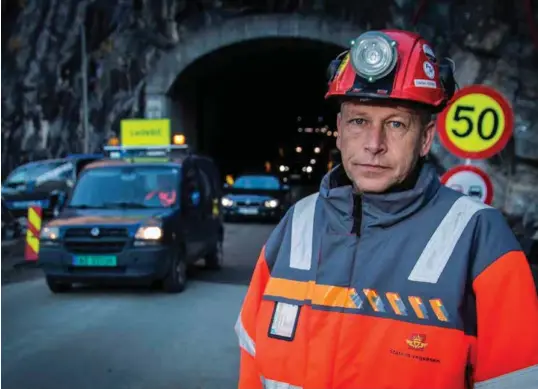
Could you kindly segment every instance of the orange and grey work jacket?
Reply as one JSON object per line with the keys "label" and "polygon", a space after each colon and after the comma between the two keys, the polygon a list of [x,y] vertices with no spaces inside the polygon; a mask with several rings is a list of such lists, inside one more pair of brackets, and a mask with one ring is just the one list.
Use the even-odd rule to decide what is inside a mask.
{"label": "orange and grey work jacket", "polygon": [[[323,180],[320,191],[296,203],[272,233],[261,252],[236,325],[241,352],[240,389],[315,389],[328,388],[365,389],[383,388],[406,389],[514,388],[538,389],[538,299],[528,261],[500,212],[441,185],[433,167],[426,163],[413,190],[387,194],[354,196],[350,184],[341,185],[341,166],[335,168]],[[361,220],[355,233],[351,233],[358,213]],[[360,199],[363,206],[353,206],[355,199]]]}

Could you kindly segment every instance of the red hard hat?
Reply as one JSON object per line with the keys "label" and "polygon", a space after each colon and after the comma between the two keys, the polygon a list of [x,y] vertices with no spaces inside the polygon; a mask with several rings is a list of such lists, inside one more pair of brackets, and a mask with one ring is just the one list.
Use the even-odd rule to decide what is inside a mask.
{"label": "red hard hat", "polygon": [[441,111],[453,96],[455,89],[455,82],[453,72],[453,62],[446,59],[438,61],[431,47],[427,41],[418,35],[410,32],[398,30],[368,31],[353,41],[351,49],[339,55],[337,59],[332,62],[329,68],[329,88],[325,97],[357,97],[367,99],[391,99],[408,101],[424,105],[434,111]]}

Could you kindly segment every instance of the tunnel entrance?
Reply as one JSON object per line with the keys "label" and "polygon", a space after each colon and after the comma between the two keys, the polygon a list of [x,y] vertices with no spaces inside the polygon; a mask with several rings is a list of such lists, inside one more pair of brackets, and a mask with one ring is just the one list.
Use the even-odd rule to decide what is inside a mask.
{"label": "tunnel entrance", "polygon": [[268,160],[272,170],[286,176],[301,175],[319,183],[319,179],[327,170],[327,156],[335,144],[334,130],[335,114],[332,107],[323,99],[327,86],[326,72],[328,64],[344,49],[338,46],[307,39],[271,38],[252,40],[231,45],[212,52],[196,60],[181,72],[169,91],[172,106],[177,103],[183,105],[186,126],[193,128],[192,135],[198,152],[212,156],[218,162],[223,174],[238,174],[248,171],[264,171]]}

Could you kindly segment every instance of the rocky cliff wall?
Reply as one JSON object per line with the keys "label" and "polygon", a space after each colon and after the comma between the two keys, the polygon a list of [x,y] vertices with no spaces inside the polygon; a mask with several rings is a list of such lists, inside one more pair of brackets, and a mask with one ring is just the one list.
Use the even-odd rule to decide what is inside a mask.
{"label": "rocky cliff wall", "polygon": [[[85,30],[87,38],[91,146],[95,151],[105,138],[117,131],[121,118],[142,116],[144,111],[144,82],[158,58],[177,45],[188,44],[189,33],[240,15],[276,13],[314,14],[356,24],[358,29],[395,27],[418,30],[435,44],[439,54],[451,56],[456,62],[457,78],[460,86],[476,83],[490,84],[502,92],[512,102],[516,117],[515,138],[500,156],[480,163],[493,175],[496,186],[495,206],[503,207],[511,214],[521,215],[537,205],[538,172],[538,33],[531,28],[538,18],[538,8],[533,10],[528,0],[420,0],[372,0],[359,2],[351,0],[59,0],[19,0],[2,2],[2,174],[24,161],[82,151],[81,69],[81,25]],[[447,167],[460,162],[448,154],[437,142],[433,153]]]}

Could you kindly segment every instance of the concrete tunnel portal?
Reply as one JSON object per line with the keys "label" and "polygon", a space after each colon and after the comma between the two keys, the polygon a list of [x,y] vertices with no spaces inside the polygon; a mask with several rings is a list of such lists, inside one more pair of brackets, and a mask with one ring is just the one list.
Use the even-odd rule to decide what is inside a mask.
{"label": "concrete tunnel portal", "polygon": [[[334,116],[323,97],[326,91],[326,70],[328,63],[343,49],[314,41],[291,39],[273,39],[248,41],[218,50],[198,60],[182,72],[169,92],[172,102],[186,108],[184,118],[189,118],[192,128],[186,130],[189,140],[195,144],[198,151],[215,158],[224,171],[238,174],[242,170],[263,169],[264,161],[272,161],[279,154],[279,148],[291,152],[298,146],[304,146],[298,138],[298,128],[327,125],[334,129]],[[330,148],[334,146],[334,138],[320,138],[319,142]]]}
{"label": "concrete tunnel portal", "polygon": [[[323,99],[327,86],[326,71],[330,61],[345,49],[351,39],[361,32],[342,23],[333,24],[322,19],[292,15],[244,17],[196,34],[161,59],[148,81],[146,89],[146,117],[171,117],[173,133],[184,133],[193,150],[214,157],[224,174],[263,170],[265,161],[275,161],[279,156],[279,149],[283,149],[286,156],[293,153],[306,134],[298,129],[326,127],[334,130],[334,109]],[[325,150],[335,147],[335,137],[318,137]],[[327,165],[323,164],[312,177],[325,173]]]}

